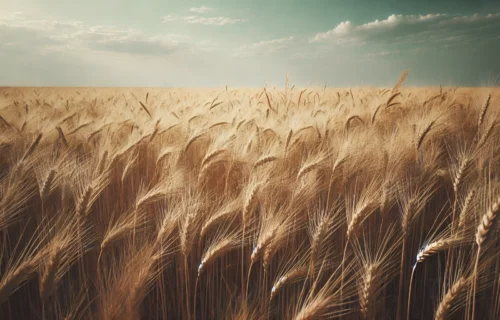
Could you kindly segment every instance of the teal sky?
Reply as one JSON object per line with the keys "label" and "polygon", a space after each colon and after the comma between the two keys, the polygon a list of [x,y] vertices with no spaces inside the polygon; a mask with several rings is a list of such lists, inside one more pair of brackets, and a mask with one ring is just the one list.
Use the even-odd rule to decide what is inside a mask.
{"label": "teal sky", "polygon": [[266,84],[282,86],[287,73],[292,83],[302,86],[384,86],[393,83],[404,69],[411,69],[408,85],[458,85],[463,86],[498,85],[500,81],[500,1],[440,1],[350,0],[272,1],[266,0],[232,1],[99,0],[76,1],[60,0],[3,0],[0,4],[0,85],[18,86],[137,86],[202,87],[258,87]]}

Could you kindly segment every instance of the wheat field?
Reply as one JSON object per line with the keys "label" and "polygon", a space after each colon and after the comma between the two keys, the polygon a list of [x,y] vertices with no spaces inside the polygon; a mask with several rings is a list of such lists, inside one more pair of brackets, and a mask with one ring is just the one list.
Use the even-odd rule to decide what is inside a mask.
{"label": "wheat field", "polygon": [[298,88],[294,86],[247,89],[164,89],[0,88],[0,319],[454,319],[500,319],[500,245],[496,217],[500,209],[499,90],[494,88],[404,88],[405,73],[393,88]]}

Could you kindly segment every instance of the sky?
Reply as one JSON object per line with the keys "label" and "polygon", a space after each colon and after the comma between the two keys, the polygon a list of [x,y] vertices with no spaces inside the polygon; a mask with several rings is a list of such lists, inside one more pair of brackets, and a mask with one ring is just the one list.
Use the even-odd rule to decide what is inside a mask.
{"label": "sky", "polygon": [[410,69],[407,85],[424,86],[491,86],[500,84],[500,0],[421,0],[417,1],[393,0],[378,1],[372,0],[223,0],[217,1],[157,0],[85,0],[0,0],[0,86],[88,86],[119,87],[237,87],[283,86],[287,74],[291,83],[300,86],[354,87],[359,86],[387,86],[396,82],[401,72]]}

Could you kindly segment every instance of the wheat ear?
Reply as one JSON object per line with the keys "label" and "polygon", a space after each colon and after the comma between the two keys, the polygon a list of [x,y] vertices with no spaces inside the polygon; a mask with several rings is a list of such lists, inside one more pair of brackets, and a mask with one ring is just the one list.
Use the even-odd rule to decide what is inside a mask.
{"label": "wheat ear", "polygon": [[458,198],[458,194],[461,184],[462,186],[464,176],[466,171],[469,166],[470,162],[470,158],[466,156],[463,160],[458,169],[455,175],[454,181],[453,182],[453,186],[455,194]]}
{"label": "wheat ear", "polygon": [[490,103],[491,95],[492,94],[488,94],[488,96],[484,103],[479,115],[478,120],[478,128],[480,127],[483,122],[488,108]]}
{"label": "wheat ear", "polygon": [[467,213],[469,208],[476,193],[476,191],[477,190],[473,189],[471,190],[470,190],[464,202],[464,204],[460,213],[459,218],[459,228],[463,228],[465,225],[467,217]]}
{"label": "wheat ear", "polygon": [[31,144],[27,150],[24,154],[21,160],[21,162],[25,161],[34,151],[36,149],[40,142],[42,137],[42,133],[40,133],[37,137]]}
{"label": "wheat ear", "polygon": [[327,296],[322,295],[318,295],[299,312],[294,319],[297,320],[311,320],[318,319],[325,310],[329,307],[330,302]]}
{"label": "wheat ear", "polygon": [[50,193],[51,188],[56,174],[56,170],[55,169],[51,169],[44,180],[41,187],[40,194],[42,201],[46,199],[46,198]]}
{"label": "wheat ear", "polygon": [[315,170],[321,165],[322,159],[320,159],[316,161],[306,165],[302,166],[299,171],[297,175],[297,179],[299,179],[308,173],[314,170]]}
{"label": "wheat ear", "polygon": [[425,246],[417,253],[416,260],[416,264],[421,262],[425,259],[449,248],[459,241],[455,238],[451,238],[447,239],[443,239],[437,240]]}
{"label": "wheat ear", "polygon": [[202,133],[198,134],[189,139],[189,140],[184,148],[183,152],[186,153],[189,149],[192,144],[197,140],[202,137],[205,133]]}
{"label": "wheat ear", "polygon": [[274,156],[266,156],[257,160],[253,166],[253,168],[254,170],[259,167],[264,165],[265,164],[278,160],[278,157]]}
{"label": "wheat ear", "polygon": [[271,300],[273,300],[276,296],[286,284],[293,282],[307,275],[309,268],[306,266],[300,266],[295,268],[279,278],[279,279],[275,281],[271,290],[270,299]]}
{"label": "wheat ear", "polygon": [[81,217],[86,215],[88,211],[88,205],[93,192],[93,190],[92,186],[88,186],[86,190],[84,192],[80,197],[77,204],[76,209],[77,216]]}
{"label": "wheat ear", "polygon": [[285,145],[285,149],[284,147],[285,155],[288,151],[288,147],[289,149],[290,143],[293,135],[293,131],[294,130],[290,129],[289,133],[288,133]]}
{"label": "wheat ear", "polygon": [[139,102],[141,106],[149,116],[151,119],[152,117],[152,116],[150,112],[146,106],[140,101]]}
{"label": "wheat ear", "polygon": [[238,242],[235,236],[230,236],[230,237],[223,239],[211,246],[203,256],[200,263],[198,267],[198,276],[206,269],[208,265],[212,264],[216,259],[232,249],[238,248]]}
{"label": "wheat ear", "polygon": [[231,219],[235,213],[239,211],[239,209],[228,209],[230,210],[225,210],[211,216],[203,225],[200,232],[200,236],[202,237],[207,234],[207,231],[211,229],[214,226],[223,221],[226,221]]}
{"label": "wheat ear", "polygon": [[4,272],[3,276],[0,282],[0,303],[5,302],[14,291],[18,289],[21,284],[29,279],[36,271],[41,261],[42,257],[42,252],[40,254],[21,263],[15,270]]}
{"label": "wheat ear", "polygon": [[470,279],[462,277],[456,281],[453,285],[445,294],[439,304],[436,310],[435,316],[435,320],[443,320],[448,319],[449,315],[452,313],[453,309],[452,307],[457,298],[461,293],[465,289],[466,289],[470,282]]}
{"label": "wheat ear", "polygon": [[378,284],[377,283],[378,278],[377,275],[378,269],[375,264],[370,264],[365,267],[363,276],[361,288],[360,293],[360,310],[362,314],[365,319],[369,319],[371,314],[373,303],[374,294]]}
{"label": "wheat ear", "polygon": [[374,124],[376,117],[376,116],[383,105],[384,104],[379,104],[379,105],[376,109],[372,116],[371,121],[372,124]]}
{"label": "wheat ear", "polygon": [[311,267],[316,262],[320,249],[322,242],[327,235],[327,233],[331,224],[331,220],[329,216],[325,215],[321,220],[316,229],[313,235],[311,243]]}
{"label": "wheat ear", "polygon": [[212,160],[221,154],[222,154],[228,151],[225,149],[219,149],[206,154],[206,155],[203,159],[200,166],[202,169],[206,165]]}
{"label": "wheat ear", "polygon": [[62,249],[58,246],[56,246],[50,256],[45,268],[45,271],[42,276],[40,282],[40,296],[42,301],[46,301],[54,288],[56,278],[56,274],[63,254]]}
{"label": "wheat ear", "polygon": [[56,128],[61,139],[66,147],[68,147],[68,142],[61,127],[60,126],[56,126]]}
{"label": "wheat ear", "polygon": [[477,272],[480,254],[481,252],[482,246],[487,237],[496,217],[500,211],[500,196],[493,204],[489,210],[483,215],[480,223],[477,228],[476,237],[476,243],[478,247],[476,255],[473,277],[473,290],[472,297],[473,295],[472,310],[472,320],[474,320],[475,312],[476,296],[476,292]]}
{"label": "wheat ear", "polygon": [[419,133],[417,141],[417,150],[420,148],[425,138],[431,129],[435,122],[435,120],[430,123],[426,127],[423,131]]}
{"label": "wheat ear", "polygon": [[486,239],[495,219],[497,215],[500,211],[500,196],[487,212],[483,215],[480,223],[477,229],[476,236],[476,244],[480,249],[482,245]]}

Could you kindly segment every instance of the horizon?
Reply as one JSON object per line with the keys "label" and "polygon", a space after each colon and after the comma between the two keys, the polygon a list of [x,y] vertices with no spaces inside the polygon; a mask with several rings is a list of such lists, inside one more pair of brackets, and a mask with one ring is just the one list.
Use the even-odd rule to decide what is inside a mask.
{"label": "horizon", "polygon": [[[225,89],[225,86],[211,87],[159,87],[137,86],[97,86],[93,87],[87,86],[0,86],[0,89],[132,89],[143,90],[141,89],[158,90],[172,89],[179,90],[206,90]],[[434,89],[438,88],[449,89],[498,89],[499,85],[483,86],[479,85],[475,86],[444,86],[440,85],[426,86],[406,85],[406,80],[401,89],[403,90],[426,89]],[[326,86],[326,89],[338,90],[353,89],[353,90],[360,89],[389,89],[393,87],[389,84],[385,86],[376,86],[372,85],[362,86],[335,86],[337,87],[330,86]],[[285,90],[287,87],[272,85],[261,85],[263,86],[243,87],[228,86],[228,89],[234,90],[238,90],[242,89],[247,90],[262,90],[262,88],[270,88],[278,90]],[[297,88],[310,89],[314,89],[316,90],[325,88],[325,86],[297,86],[292,84],[289,89]]]}

